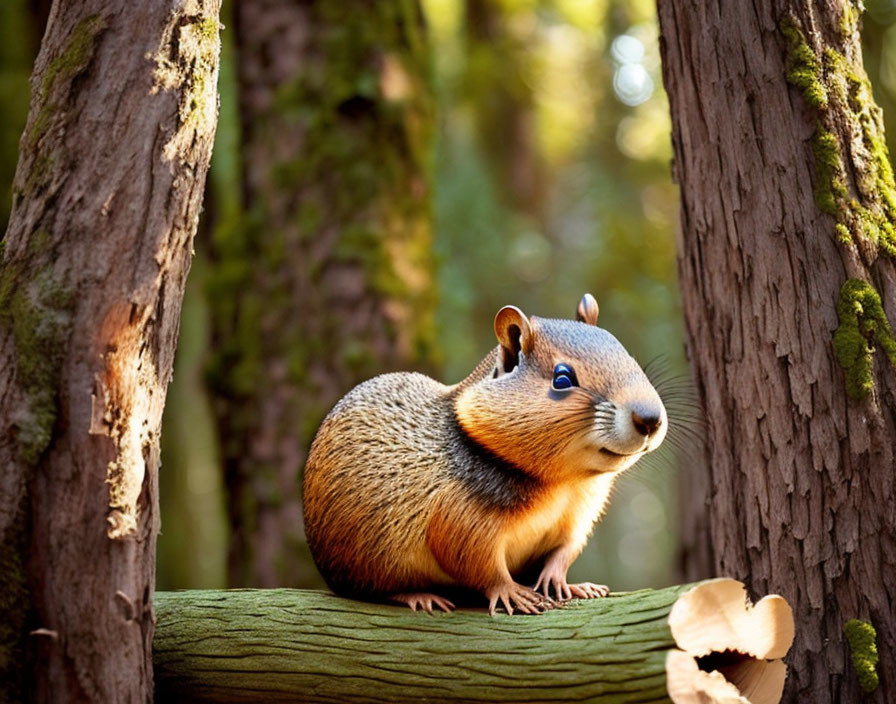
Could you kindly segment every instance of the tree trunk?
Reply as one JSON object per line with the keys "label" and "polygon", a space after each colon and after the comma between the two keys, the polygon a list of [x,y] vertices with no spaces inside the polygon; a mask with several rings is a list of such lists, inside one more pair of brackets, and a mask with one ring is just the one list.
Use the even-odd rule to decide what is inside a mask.
{"label": "tree trunk", "polygon": [[507,29],[511,13],[504,4],[496,0],[465,0],[466,69],[464,74],[463,91],[472,98],[477,140],[492,172],[495,185],[507,206],[531,218],[536,227],[544,231],[547,223],[549,186],[543,157],[538,148],[535,102],[531,68],[527,63],[532,61],[534,29],[529,37],[521,38]]}
{"label": "tree trunk", "polygon": [[704,494],[692,493],[704,520],[691,524],[690,544],[704,541],[710,569],[742,579],[757,592],[778,591],[793,605],[799,630],[789,663],[788,698],[816,702],[854,701],[876,685],[874,672],[858,672],[863,652],[849,653],[843,624],[857,618],[876,627],[880,684],[870,701],[896,701],[896,373],[896,350],[890,321],[896,321],[896,271],[894,267],[896,194],[880,116],[862,65],[856,5],[845,0],[818,3],[763,0],[719,6],[659,0],[664,78],[673,114],[674,174],[680,185],[682,229],[679,268],[690,357],[708,420],[708,476],[693,478]]}
{"label": "tree trunk", "polygon": [[32,77],[31,109],[21,143],[9,228],[0,249],[0,598],[0,700],[151,702],[152,593],[154,580],[160,419],[173,360],[182,296],[216,121],[219,0],[158,3],[56,0]]}
{"label": "tree trunk", "polygon": [[234,6],[240,95],[244,219],[235,226],[217,228],[211,248],[214,355],[209,375],[222,445],[232,531],[229,571],[231,585],[320,585],[304,545],[299,487],[301,467],[317,425],[336,400],[359,381],[383,371],[428,366],[434,350],[433,306],[429,212],[429,136],[432,124],[426,40],[417,3],[394,0],[367,4],[276,0],[247,0]]}

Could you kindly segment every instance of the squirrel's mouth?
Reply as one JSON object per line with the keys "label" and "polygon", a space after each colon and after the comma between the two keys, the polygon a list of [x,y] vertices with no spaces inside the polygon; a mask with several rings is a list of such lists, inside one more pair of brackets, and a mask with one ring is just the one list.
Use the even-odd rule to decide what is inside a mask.
{"label": "squirrel's mouth", "polygon": [[641,454],[642,450],[632,453],[619,453],[611,450],[605,447],[599,449],[600,453],[613,457],[620,458],[629,457],[634,455]]}

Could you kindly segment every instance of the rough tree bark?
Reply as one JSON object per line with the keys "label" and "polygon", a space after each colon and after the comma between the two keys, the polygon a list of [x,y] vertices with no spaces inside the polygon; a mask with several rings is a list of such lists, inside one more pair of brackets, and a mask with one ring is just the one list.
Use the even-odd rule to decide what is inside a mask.
{"label": "rough tree bark", "polygon": [[32,77],[31,110],[21,142],[9,227],[0,249],[0,624],[0,696],[1,700],[147,702],[152,700],[151,642],[153,633],[151,598],[154,581],[160,419],[173,360],[181,302],[216,121],[219,0],[134,3],[124,0],[56,0]]}
{"label": "rough tree bark", "polygon": [[706,548],[691,565],[694,575],[708,569],[741,579],[758,592],[777,591],[793,605],[798,629],[790,663],[789,698],[815,702],[858,701],[861,689],[874,690],[876,675],[853,669],[843,626],[850,618],[870,622],[877,630],[880,684],[871,701],[896,701],[896,372],[892,321],[896,321],[896,231],[896,193],[880,115],[861,62],[858,3],[769,0],[725,4],[658,1],[664,76],[673,115],[674,174],[681,187],[682,219],[679,266],[690,357],[708,419],[707,476],[695,477],[697,505],[684,509],[704,516],[685,538]]}
{"label": "rough tree bark", "polygon": [[243,222],[216,231],[211,248],[212,320],[216,351],[209,374],[222,445],[232,528],[229,571],[232,586],[320,585],[304,548],[299,479],[307,448],[320,421],[336,400],[357,382],[383,371],[426,366],[433,354],[433,307],[429,213],[429,134],[432,127],[426,42],[418,3],[395,0],[374,3],[294,2],[287,0],[246,0],[234,6],[242,131]]}

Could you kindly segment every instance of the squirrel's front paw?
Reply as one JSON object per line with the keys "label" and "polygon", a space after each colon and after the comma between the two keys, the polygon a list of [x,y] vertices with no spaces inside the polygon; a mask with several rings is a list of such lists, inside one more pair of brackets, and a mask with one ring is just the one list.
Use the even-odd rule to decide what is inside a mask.
{"label": "squirrel's front paw", "polygon": [[531,614],[538,614],[554,607],[554,600],[540,594],[534,590],[514,582],[509,582],[491,588],[486,591],[486,595],[489,599],[489,614],[494,616],[499,599],[508,614],[514,614],[514,607],[522,613]]}

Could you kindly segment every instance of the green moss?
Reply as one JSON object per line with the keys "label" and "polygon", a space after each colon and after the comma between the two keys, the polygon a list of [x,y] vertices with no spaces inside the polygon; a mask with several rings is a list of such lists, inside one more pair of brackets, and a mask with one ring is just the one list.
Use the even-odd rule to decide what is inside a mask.
{"label": "green moss", "polygon": [[847,227],[841,223],[837,223],[835,226],[835,230],[837,233],[837,238],[840,243],[844,245],[851,245],[853,242],[852,237]]}
{"label": "green moss", "polygon": [[[426,83],[427,49],[413,3],[386,2],[367,5],[363,11],[340,3],[317,3],[310,7],[308,22],[315,30],[300,70],[274,90],[270,111],[254,117],[253,134],[290,135],[284,142],[302,145],[294,150],[265,147],[278,157],[270,160],[264,188],[253,196],[253,210],[236,226],[214,232],[216,268],[209,284],[216,326],[224,341],[211,365],[209,379],[221,393],[249,400],[263,394],[272,361],[284,363],[298,417],[314,416],[310,436],[323,414],[308,412],[309,399],[321,395],[319,375],[308,374],[306,368],[330,359],[334,365],[325,394],[354,383],[396,361],[402,351],[375,349],[372,342],[388,324],[385,312],[395,307],[412,311],[406,318],[411,338],[417,336],[416,329],[432,325],[431,298],[409,283],[417,271],[424,280],[431,276],[428,194],[431,110]],[[349,332],[343,321],[333,321],[338,294],[324,277],[334,269],[362,284],[369,321]],[[434,348],[411,344],[403,364],[426,363]],[[298,302],[296,280],[312,282],[311,290]],[[391,91],[383,89],[386,65],[399,87]]]}
{"label": "green moss", "polygon": [[69,81],[85,69],[93,56],[96,40],[101,31],[106,27],[105,20],[97,15],[93,15],[80,21],[71,33],[63,51],[51,61],[44,75],[42,83],[42,90],[44,97],[52,90],[57,80]]}
{"label": "green moss", "polygon": [[220,24],[217,17],[204,17],[197,22],[181,27],[180,53],[191,63],[188,88],[182,105],[181,114],[182,124],[201,134],[205,129],[213,129],[215,123],[208,124],[209,102],[215,100],[217,94],[214,82],[220,48],[219,32]]}
{"label": "green moss", "polygon": [[814,51],[809,45],[802,31],[794,20],[787,19],[781,22],[781,30],[787,42],[787,52],[789,67],[787,71],[787,79],[790,83],[799,88],[808,104],[817,108],[827,107],[828,97],[823,75],[822,63]]}
{"label": "green moss", "polygon": [[844,631],[850,647],[852,663],[857,674],[860,686],[864,692],[869,693],[873,692],[878,688],[879,682],[877,667],[879,659],[876,641],[876,631],[870,623],[855,619],[845,622]]}
{"label": "green moss", "polygon": [[834,216],[839,214],[841,200],[849,195],[845,183],[838,139],[833,133],[826,131],[819,126],[816,130],[812,143],[816,166],[815,200],[820,210]]}
{"label": "green moss", "polygon": [[50,443],[57,414],[58,377],[64,354],[64,348],[71,322],[72,295],[55,281],[52,264],[31,276],[22,264],[6,264],[0,271],[0,325],[12,330],[15,343],[17,376],[28,401],[28,411],[17,419],[17,440],[22,458],[29,464],[36,464]]}
{"label": "green moss", "polygon": [[[821,61],[793,17],[781,22],[781,30],[786,40],[788,60],[787,79],[801,91],[807,103],[816,112],[817,126],[812,141],[816,169],[815,200],[820,210],[834,217],[838,242],[849,245],[853,238],[873,243],[885,254],[896,257],[896,230],[893,223],[896,218],[896,183],[885,140],[880,110],[874,103],[870,84],[863,70],[831,46],[824,47]],[[840,26],[846,33],[843,41],[852,41],[858,19],[858,7],[846,4]]]}
{"label": "green moss", "polygon": [[210,358],[206,373],[206,380],[210,387],[223,396],[231,398],[247,398],[258,389],[262,379],[262,350],[263,338],[260,325],[265,295],[253,281],[253,262],[258,257],[254,243],[264,238],[263,221],[260,210],[256,209],[217,228],[213,234],[214,248],[217,255],[217,262],[207,278],[206,288],[211,307],[214,329],[225,332]]}
{"label": "green moss", "polygon": [[845,106],[854,110],[863,85],[861,79],[843,55],[830,47],[826,47],[823,54],[824,58],[823,75],[829,96],[836,107]]}
{"label": "green moss", "polygon": [[847,394],[852,398],[859,400],[866,397],[873,388],[873,355],[875,342],[881,347],[892,364],[896,367],[896,340],[891,326],[885,315],[879,294],[869,283],[856,279],[849,279],[842,286],[837,307],[839,325],[834,335],[833,344],[838,361],[845,373]]}
{"label": "green moss", "polygon": [[194,24],[197,32],[203,39],[206,46],[209,47],[210,51],[214,51],[217,47],[213,46],[219,41],[219,33],[222,26],[217,17],[213,16],[209,16]]}
{"label": "green moss", "polygon": [[46,250],[49,246],[51,241],[50,236],[46,229],[42,228],[37,228],[31,235],[28,240],[28,251],[32,254],[37,254]]}
{"label": "green moss", "polygon": [[[362,12],[338,3],[315,4],[308,19],[316,32],[306,66],[276,89],[270,114],[258,116],[260,128],[274,134],[289,130],[301,143],[301,152],[286,153],[271,162],[267,179],[272,187],[255,202],[254,211],[237,226],[215,234],[215,249],[223,253],[211,284],[216,320],[233,331],[234,344],[216,357],[210,377],[219,388],[236,388],[251,394],[264,377],[266,360],[272,356],[286,360],[288,378],[298,385],[313,383],[299,367],[323,355],[338,360],[349,384],[378,369],[374,349],[358,350],[359,341],[346,338],[341,328],[326,332],[326,346],[315,355],[309,348],[312,336],[321,337],[329,316],[326,291],[302,300],[302,313],[273,313],[274,305],[268,305],[269,316],[292,316],[276,337],[262,334],[255,316],[262,304],[282,301],[287,312],[293,304],[289,280],[301,274],[282,271],[296,261],[296,251],[314,250],[315,255],[304,257],[302,277],[320,287],[324,268],[335,265],[360,277],[371,299],[413,310],[406,318],[414,343],[408,347],[409,363],[426,362],[434,354],[434,331],[419,331],[432,326],[433,297],[408,281],[407,271],[418,272],[424,280],[432,276],[427,184],[429,167],[431,107],[426,89],[428,58],[413,4],[379,3]],[[400,88],[390,91],[383,87],[386,65]],[[262,264],[261,287],[247,262]],[[328,251],[320,251],[321,241],[331,241]]]}
{"label": "green moss", "polygon": [[153,58],[156,64],[153,91],[173,91],[179,98],[178,124],[164,146],[163,153],[166,160],[172,161],[185,158],[190,149],[195,147],[198,138],[214,133],[217,122],[217,74],[220,49],[219,31],[221,27],[216,12],[211,15],[199,14],[182,16],[173,20],[182,23],[177,29],[176,41],[172,40],[163,43]]}
{"label": "green moss", "polygon": [[40,95],[40,109],[29,127],[28,136],[28,144],[33,150],[47,130],[68,96],[68,88],[72,80],[87,69],[94,54],[98,37],[106,27],[105,19],[97,15],[93,15],[82,20],[74,27],[60,53],[48,64],[41,82]]}
{"label": "green moss", "polygon": [[[427,44],[417,4],[398,0],[369,4],[313,3],[307,7],[308,41],[293,73],[271,88],[265,107],[249,114],[253,181],[244,188],[251,210],[212,232],[214,265],[208,283],[216,346],[207,377],[216,397],[228,400],[223,457],[228,469],[247,481],[263,470],[261,459],[251,449],[261,418],[259,406],[276,393],[286,427],[270,432],[299,438],[307,447],[325,413],[341,394],[366,377],[398,367],[430,368],[434,348],[430,211],[430,160],[433,113],[429,90]],[[238,510],[250,517],[261,510],[252,498]]]}
{"label": "green moss", "polygon": [[841,9],[841,14],[839,24],[839,28],[842,38],[850,38],[854,33],[858,31],[858,24],[862,9],[861,4],[854,6],[850,0],[844,0]]}

